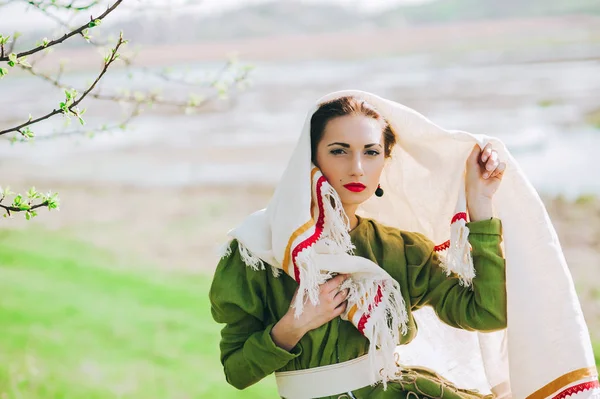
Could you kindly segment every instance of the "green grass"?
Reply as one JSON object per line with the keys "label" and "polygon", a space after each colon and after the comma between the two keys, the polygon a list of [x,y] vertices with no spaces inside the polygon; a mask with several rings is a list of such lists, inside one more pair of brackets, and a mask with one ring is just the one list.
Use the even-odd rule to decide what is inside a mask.
{"label": "green grass", "polygon": [[226,383],[219,360],[219,327],[211,318],[207,295],[210,281],[209,276],[178,273],[165,274],[149,267],[146,272],[119,263],[111,254],[49,232],[13,232],[2,231],[0,239],[0,399],[130,398],[135,399],[247,398],[277,397],[272,377],[240,392]]}

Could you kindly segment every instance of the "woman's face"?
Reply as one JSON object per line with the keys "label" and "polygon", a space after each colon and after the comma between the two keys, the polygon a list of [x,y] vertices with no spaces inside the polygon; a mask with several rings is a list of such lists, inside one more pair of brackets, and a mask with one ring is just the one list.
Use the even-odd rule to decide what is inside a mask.
{"label": "woman's face", "polygon": [[383,168],[385,163],[383,129],[382,123],[372,118],[361,115],[347,115],[332,119],[327,123],[321,140],[317,146],[316,163],[325,177],[338,193],[345,208],[358,206],[372,196],[377,188]]}

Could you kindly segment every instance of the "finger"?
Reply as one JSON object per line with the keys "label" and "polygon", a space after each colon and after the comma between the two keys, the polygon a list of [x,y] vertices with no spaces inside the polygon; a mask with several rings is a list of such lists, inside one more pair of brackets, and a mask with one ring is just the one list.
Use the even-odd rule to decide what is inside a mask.
{"label": "finger", "polygon": [[[491,150],[491,152],[486,162],[486,168],[489,170],[491,170],[495,169],[495,166],[497,166],[498,160],[498,154],[495,150]],[[490,169],[490,165],[494,165],[494,167],[492,168]]]}
{"label": "finger", "polygon": [[332,291],[336,291],[340,288],[339,287],[347,277],[348,276],[344,274],[340,274],[332,278],[322,285],[322,288],[323,292],[327,293],[331,293]]}
{"label": "finger", "polygon": [[497,157],[498,159],[497,153],[493,152],[488,159],[486,163],[485,168],[488,173],[488,175],[497,168],[497,167],[499,163]]}
{"label": "finger", "polygon": [[491,154],[493,149],[491,143],[488,143],[483,149],[481,155],[481,161],[485,163],[487,161]]}
{"label": "finger", "polygon": [[335,307],[339,306],[340,303],[346,300],[349,293],[349,289],[345,289],[336,293],[334,297],[333,296],[333,301],[334,307]]}
{"label": "finger", "polygon": [[345,301],[333,310],[335,311],[333,312],[334,316],[335,317],[336,317],[342,314],[346,311],[348,302],[346,301]]}
{"label": "finger", "polygon": [[501,177],[506,169],[506,165],[504,162],[500,162],[495,170],[491,173],[490,177]]}

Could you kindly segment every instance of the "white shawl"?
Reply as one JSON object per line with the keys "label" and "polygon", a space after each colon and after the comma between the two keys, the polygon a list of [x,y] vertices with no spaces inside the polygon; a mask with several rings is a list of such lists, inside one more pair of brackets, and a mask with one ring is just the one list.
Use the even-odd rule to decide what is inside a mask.
{"label": "white shawl", "polygon": [[[398,103],[362,91],[343,91],[330,94],[318,100],[308,113],[298,144],[267,208],[253,214],[228,234],[239,241],[243,259],[249,267],[259,268],[269,264],[277,275],[282,269],[298,282],[302,293],[293,305],[297,314],[301,313],[304,300],[318,301],[318,286],[335,273],[351,273],[349,306],[342,318],[352,321],[371,342],[371,351],[378,347],[387,359],[383,375],[389,377],[394,373],[393,352],[401,334],[406,334],[407,310],[400,294],[398,284],[381,268],[367,259],[352,255],[346,217],[341,208],[337,194],[311,162],[310,121],[319,104],[339,97],[351,95],[365,100],[377,109],[390,124],[397,137],[397,142],[380,180],[385,196],[371,198],[359,208],[357,214],[403,230],[423,233],[445,251],[445,267],[461,276],[464,283],[469,284],[474,275],[465,225],[464,163],[476,142],[482,147],[490,141],[508,167],[493,201],[495,216],[502,220],[508,297],[508,329],[492,333],[467,332],[442,324],[429,307],[413,312],[419,328],[418,336],[409,344],[396,347],[401,364],[425,366],[434,370],[460,387],[495,393],[498,397],[520,399],[565,398],[600,398],[600,389],[589,334],[566,262],[556,234],[542,201],[502,142],[492,137],[442,129],[417,112]],[[386,314],[391,323],[388,329]]]}

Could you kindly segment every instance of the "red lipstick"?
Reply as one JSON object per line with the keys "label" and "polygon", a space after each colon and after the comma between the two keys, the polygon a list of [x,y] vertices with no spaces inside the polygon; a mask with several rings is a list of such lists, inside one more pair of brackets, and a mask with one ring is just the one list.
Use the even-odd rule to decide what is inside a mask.
{"label": "red lipstick", "polygon": [[367,187],[361,183],[355,182],[357,183],[349,183],[343,186],[350,191],[355,192],[360,192],[362,191]]}

